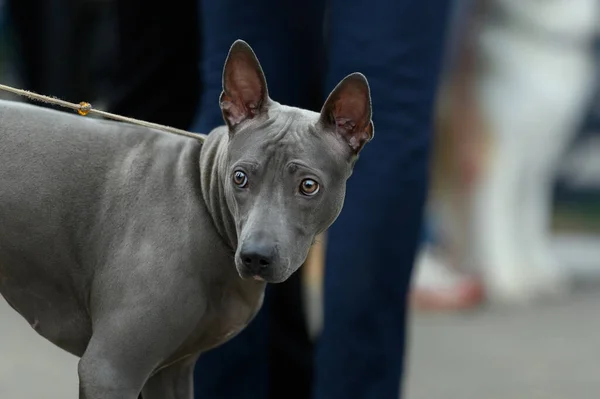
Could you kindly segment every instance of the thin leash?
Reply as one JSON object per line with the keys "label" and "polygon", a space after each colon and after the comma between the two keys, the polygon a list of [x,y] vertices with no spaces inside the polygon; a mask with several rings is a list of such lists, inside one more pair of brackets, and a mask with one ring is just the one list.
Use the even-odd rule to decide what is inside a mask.
{"label": "thin leash", "polygon": [[204,141],[205,137],[204,135],[191,132],[163,125],[127,117],[95,109],[89,102],[81,102],[78,104],[69,102],[56,98],[38,94],[30,91],[14,88],[6,85],[0,84],[0,90],[3,90],[36,101],[59,106],[77,111],[78,114],[82,116],[93,114],[117,121],[124,122],[148,128],[160,130],[171,133],[196,139],[200,141]]}

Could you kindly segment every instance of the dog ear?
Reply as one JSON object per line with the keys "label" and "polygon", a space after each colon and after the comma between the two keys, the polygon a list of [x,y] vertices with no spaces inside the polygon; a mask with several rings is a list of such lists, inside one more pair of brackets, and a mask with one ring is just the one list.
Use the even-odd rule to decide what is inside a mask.
{"label": "dog ear", "polygon": [[371,105],[370,89],[366,77],[360,73],[354,73],[349,75],[345,78],[336,86],[327,99],[321,111],[320,122],[326,129],[332,129],[343,138],[344,138],[356,156],[363,147],[363,146],[373,138],[374,132],[373,123],[371,119],[372,112]]}
{"label": "dog ear", "polygon": [[245,120],[253,118],[266,110],[269,101],[267,86],[263,71],[257,58],[250,46],[244,40],[236,40],[231,47],[225,63],[222,82],[223,88],[220,98],[220,105],[224,119],[231,130]]}

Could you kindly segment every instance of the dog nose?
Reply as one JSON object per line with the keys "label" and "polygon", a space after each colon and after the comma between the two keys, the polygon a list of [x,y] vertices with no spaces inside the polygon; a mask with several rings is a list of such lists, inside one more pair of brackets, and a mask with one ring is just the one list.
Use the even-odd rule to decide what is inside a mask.
{"label": "dog nose", "polygon": [[268,268],[273,263],[273,249],[263,246],[249,246],[243,249],[240,255],[244,265],[251,274],[254,275],[262,276]]}

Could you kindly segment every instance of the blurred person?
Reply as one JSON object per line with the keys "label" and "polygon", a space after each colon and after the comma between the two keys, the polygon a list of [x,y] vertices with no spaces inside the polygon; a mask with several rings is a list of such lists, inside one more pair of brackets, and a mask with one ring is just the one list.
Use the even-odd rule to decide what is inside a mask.
{"label": "blurred person", "polygon": [[232,41],[239,38],[246,40],[256,51],[269,83],[269,93],[275,101],[318,111],[327,92],[344,76],[355,71],[365,73],[371,85],[377,139],[364,151],[351,179],[355,182],[348,190],[344,210],[328,233],[324,293],[324,327],[317,342],[315,379],[305,379],[308,364],[300,365],[270,360],[269,355],[283,360],[282,352],[299,352],[298,339],[273,343],[272,324],[286,324],[291,337],[300,335],[292,322],[285,323],[285,314],[290,309],[277,294],[278,285],[268,287],[263,309],[245,330],[226,344],[201,356],[195,369],[197,398],[344,398],[398,398],[404,360],[406,301],[426,193],[432,112],[443,50],[449,1],[340,1],[279,2],[266,0],[248,3],[226,0],[200,3],[201,57],[203,91],[195,131],[206,132],[224,122],[217,100],[222,90],[221,69]]}
{"label": "blurred person", "polygon": [[15,61],[20,87],[24,89],[61,98],[73,102],[85,100],[95,103],[104,97],[104,73],[108,67],[108,61],[111,57],[112,42],[110,20],[106,14],[107,6],[101,2],[73,0],[6,0],[12,43],[15,48]]}
{"label": "blurred person", "polygon": [[110,79],[110,87],[107,105],[109,111],[118,114],[184,129],[190,128],[199,102],[201,86],[198,66],[199,60],[198,13],[197,0],[180,0],[176,7],[166,7],[163,0],[116,0],[113,9],[116,21],[116,56]]}
{"label": "blurred person", "polygon": [[598,32],[599,3],[594,0],[558,0],[550,2],[524,2],[516,0],[488,0],[479,4],[472,21],[473,25],[464,43],[450,87],[450,99],[445,116],[451,142],[449,148],[452,167],[441,174],[445,189],[439,190],[438,203],[445,203],[442,218],[446,220],[444,239],[452,251],[446,262],[454,262],[466,270],[478,272],[483,280],[487,297],[492,301],[502,303],[520,303],[542,297],[556,297],[569,291],[569,279],[552,254],[550,229],[553,184],[558,162],[580,123],[596,84],[593,45]]}
{"label": "blurred person", "polygon": [[[44,60],[47,49],[43,44],[39,43],[36,39],[44,36],[43,9],[43,3],[39,0],[6,0],[6,11],[11,29],[14,34],[14,44],[16,48],[18,67],[21,83],[24,89],[44,93],[50,88],[45,84],[45,64]],[[62,92],[52,93],[57,96],[65,93]]]}
{"label": "blurred person", "polygon": [[414,308],[420,310],[452,311],[473,308],[483,301],[483,287],[479,278],[473,273],[467,273],[462,266],[463,254],[468,237],[464,224],[459,222],[464,218],[466,208],[462,198],[472,185],[481,163],[477,157],[482,144],[481,136],[472,131],[469,138],[461,136],[461,130],[450,128],[457,124],[464,126],[477,122],[477,115],[467,111],[468,102],[454,89],[457,80],[469,75],[469,71],[473,67],[471,57],[463,50],[473,38],[472,20],[479,9],[475,0],[463,0],[453,3],[450,31],[448,36],[449,44],[446,54],[441,86],[437,96],[431,168],[432,170],[423,241],[417,257],[411,291],[411,301]]}

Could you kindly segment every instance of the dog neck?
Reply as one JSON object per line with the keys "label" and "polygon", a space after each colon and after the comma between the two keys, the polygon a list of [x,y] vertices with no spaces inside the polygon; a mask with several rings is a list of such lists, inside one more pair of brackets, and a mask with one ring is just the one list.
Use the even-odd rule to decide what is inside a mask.
{"label": "dog neck", "polygon": [[[211,216],[213,224],[226,246],[231,250],[232,258],[237,248],[238,241],[235,220],[226,199],[225,188],[225,181],[230,177],[226,168],[227,160],[228,131],[226,127],[222,126],[214,130],[208,135],[201,151],[199,164],[201,180],[201,190],[204,201]],[[242,280],[234,268],[225,273],[228,279],[233,276],[231,281],[236,283],[230,288],[238,293],[238,297],[251,311],[253,317],[262,304],[266,283],[250,279]]]}
{"label": "dog neck", "polygon": [[226,169],[227,161],[227,154],[228,134],[226,126],[222,126],[212,131],[207,137],[201,152],[200,159],[201,191],[205,202],[213,221],[215,228],[226,244],[234,253],[236,249],[238,240],[235,220],[228,204],[225,191],[225,182],[228,177],[228,173]]}

